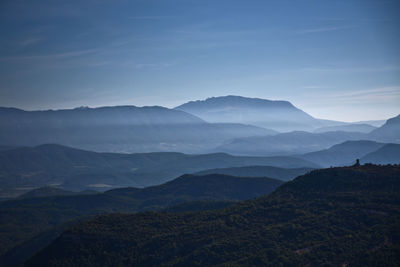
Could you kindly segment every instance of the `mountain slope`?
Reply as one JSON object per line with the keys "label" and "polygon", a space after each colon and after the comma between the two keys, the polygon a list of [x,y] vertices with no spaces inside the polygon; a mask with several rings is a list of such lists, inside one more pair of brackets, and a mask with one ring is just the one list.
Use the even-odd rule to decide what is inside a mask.
{"label": "mountain slope", "polygon": [[400,115],[397,116],[393,118],[389,119],[388,119],[384,125],[374,130],[369,134],[369,138],[375,140],[383,142],[398,143],[400,143]]}
{"label": "mountain slope", "polygon": [[[276,188],[283,183],[281,180],[257,177],[258,178],[238,177],[221,174],[208,174],[206,175],[184,175],[162,185],[144,188],[139,190],[135,188],[118,189],[107,191],[106,194],[121,196],[128,196],[137,200],[151,199],[151,202],[160,203],[164,206],[186,201],[199,199],[206,200],[243,200],[270,193]],[[148,201],[145,205],[149,205]]]}
{"label": "mountain slope", "polygon": [[[0,256],[0,266],[6,262],[13,266],[22,259],[14,255],[26,257],[40,249],[31,244],[45,244],[57,236],[66,224],[84,217],[113,212],[134,212],[144,210],[160,209],[190,201],[213,201],[210,207],[215,208],[215,201],[235,201],[253,198],[270,193],[284,182],[268,178],[237,177],[214,174],[204,176],[185,175],[165,184],[142,189],[134,188],[124,188],[112,190],[104,193],[85,195],[76,195],[29,198],[0,202]],[[180,208],[187,210],[199,208],[199,204]],[[208,208],[205,203],[203,208]]]}
{"label": "mountain slope", "polygon": [[65,110],[27,111],[10,108],[0,108],[0,143],[15,146],[34,146],[49,143],[56,143],[95,151],[120,152],[178,151],[183,152],[198,153],[215,146],[231,138],[258,135],[266,135],[276,133],[272,131],[253,126],[237,124],[211,124],[183,111],[157,107],[114,106],[116,107],[82,108]]}
{"label": "mountain slope", "polygon": [[[372,141],[362,140],[358,141],[347,141],[343,143],[335,145],[327,149],[315,152],[308,153],[300,156],[301,158],[315,162],[321,165],[326,167],[333,166],[340,166],[347,165],[356,161],[356,159],[359,159],[366,155],[383,147],[385,144]],[[378,162],[372,161],[369,163],[380,163]]]}
{"label": "mountain slope", "polygon": [[346,125],[330,126],[318,128],[313,132],[318,133],[337,131],[354,132],[369,133],[373,130],[378,128],[368,124],[348,124]]}
{"label": "mountain slope", "polygon": [[180,111],[157,106],[148,107],[124,106],[115,106],[111,107],[104,107],[94,108],[84,107],[72,109],[58,110],[28,111],[12,108],[0,108],[0,121],[2,127],[26,126],[28,124],[35,124],[41,127],[55,126],[70,127],[81,125],[140,125],[153,124],[157,125],[164,124],[187,124],[204,123],[204,121],[193,115]]}
{"label": "mountain slope", "polygon": [[62,266],[69,265],[104,266],[159,266],[233,266],[237,265],[252,266],[394,266],[400,265],[400,166],[377,166],[369,165],[358,167],[336,168],[313,171],[281,186],[271,195],[236,205],[222,210],[184,214],[150,213],[106,215],[74,226],[29,260],[25,266]]}
{"label": "mountain slope", "polygon": [[212,169],[201,171],[196,173],[196,175],[217,174],[222,174],[243,177],[273,177],[273,178],[285,181],[291,180],[296,177],[304,174],[312,170],[312,168],[282,168],[267,166],[247,166],[243,167],[223,168],[216,169]]}
{"label": "mountain slope", "polygon": [[400,144],[387,144],[382,147],[381,148],[366,155],[360,159],[361,164],[362,163],[366,163],[385,164],[400,164]]}
{"label": "mountain slope", "polygon": [[207,169],[245,166],[254,165],[274,166],[283,168],[318,167],[317,165],[305,160],[292,157],[239,157],[221,153],[198,155],[190,155],[179,153],[153,153],[133,154],[99,153],[75,149],[57,145],[44,145],[32,148],[28,147],[5,151],[0,151],[0,195],[11,197],[39,187],[48,186],[58,186],[62,189],[78,191],[89,189],[94,189],[102,191],[117,187],[131,186],[140,187],[161,184],[185,173],[192,173]]}
{"label": "mountain slope", "polygon": [[238,96],[231,96],[214,97],[199,101],[192,101],[179,106],[174,109],[181,110],[199,117],[209,122],[230,122],[254,125],[279,131],[308,130],[328,124],[334,125],[337,122],[322,121],[314,118],[303,111],[297,108],[287,101],[276,101],[254,98],[249,98]]}
{"label": "mountain slope", "polygon": [[85,195],[92,194],[96,194],[99,192],[88,190],[87,190],[79,192],[75,192],[69,191],[54,187],[46,186],[45,187],[41,187],[36,189],[34,189],[23,194],[18,197],[20,199],[32,198],[45,197],[59,196],[76,195],[80,194]]}
{"label": "mountain slope", "polygon": [[341,143],[350,140],[361,140],[366,138],[366,134],[350,132],[336,132],[314,133],[296,131],[296,132],[283,133],[272,136],[249,137],[237,138],[225,144],[215,148],[215,151],[224,152],[237,155],[261,155],[266,156],[299,154],[317,151],[331,147],[333,145]]}
{"label": "mountain slope", "polygon": [[17,198],[27,198],[44,197],[57,196],[68,195],[72,195],[77,193],[69,191],[68,191],[57,188],[46,186],[48,187],[43,187],[29,191],[28,192],[21,195]]}

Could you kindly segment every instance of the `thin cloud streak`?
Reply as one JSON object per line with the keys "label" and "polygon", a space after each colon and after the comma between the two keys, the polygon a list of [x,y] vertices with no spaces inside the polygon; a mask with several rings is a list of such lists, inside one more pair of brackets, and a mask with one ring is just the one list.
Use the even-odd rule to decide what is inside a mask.
{"label": "thin cloud streak", "polygon": [[174,16],[130,16],[132,17],[128,17],[128,19],[137,20],[160,20],[174,18]]}
{"label": "thin cloud streak", "polygon": [[309,67],[300,69],[299,71],[304,72],[381,72],[394,71],[398,71],[400,70],[400,66],[396,66],[392,65],[394,66],[371,67],[335,67],[331,68],[327,67],[328,68],[320,67]]}
{"label": "thin cloud streak", "polygon": [[74,57],[89,54],[91,54],[100,51],[97,49],[88,49],[86,50],[81,50],[65,52],[60,53],[48,54],[39,55],[23,56],[16,56],[4,57],[0,58],[0,61],[14,61],[33,60],[42,60],[51,59],[49,60],[57,59],[61,59]]}
{"label": "thin cloud streak", "polygon": [[33,45],[41,41],[43,39],[39,38],[28,38],[24,40],[19,42],[18,45],[24,47],[28,46]]}
{"label": "thin cloud streak", "polygon": [[374,99],[378,97],[382,99],[389,98],[387,99],[393,100],[393,98],[400,98],[400,86],[392,86],[390,87],[386,87],[371,89],[355,91],[336,95],[333,97],[348,99],[362,98],[365,99]]}
{"label": "thin cloud streak", "polygon": [[304,34],[321,33],[335,31],[344,30],[354,28],[357,26],[339,26],[337,27],[328,27],[322,28],[304,29],[296,31],[296,34],[302,35]]}

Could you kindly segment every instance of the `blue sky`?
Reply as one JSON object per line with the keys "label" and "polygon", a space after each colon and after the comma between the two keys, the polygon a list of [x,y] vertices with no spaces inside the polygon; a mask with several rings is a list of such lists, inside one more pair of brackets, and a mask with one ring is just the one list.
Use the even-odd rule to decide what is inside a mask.
{"label": "blue sky", "polygon": [[84,1],[66,0],[32,1],[2,0],[0,7],[0,106],[12,106],[30,110],[110,105],[158,105],[173,107],[187,101],[230,94],[264,98],[288,100],[315,117],[347,121],[383,119],[400,114],[400,1],[372,0],[317,0],[313,1],[287,0],[267,1],[237,0],[88,0]]}

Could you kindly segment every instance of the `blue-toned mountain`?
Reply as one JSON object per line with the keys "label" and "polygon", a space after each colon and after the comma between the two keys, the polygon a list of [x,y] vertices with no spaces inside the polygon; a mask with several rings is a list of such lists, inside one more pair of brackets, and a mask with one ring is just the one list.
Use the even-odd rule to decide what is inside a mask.
{"label": "blue-toned mountain", "polygon": [[205,100],[193,101],[186,103],[175,108],[177,110],[181,110],[199,117],[209,122],[239,123],[253,125],[284,132],[298,130],[312,130],[319,127],[339,124],[338,122],[322,120],[317,119],[296,107],[288,101],[277,101],[255,98],[250,98],[239,96],[231,96],[213,97]]}

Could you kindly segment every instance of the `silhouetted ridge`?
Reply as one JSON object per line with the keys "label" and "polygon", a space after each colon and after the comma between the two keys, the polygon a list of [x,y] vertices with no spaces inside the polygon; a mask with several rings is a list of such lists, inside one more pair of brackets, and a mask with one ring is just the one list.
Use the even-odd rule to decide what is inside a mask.
{"label": "silhouetted ridge", "polygon": [[280,180],[287,181],[292,179],[298,176],[306,173],[312,170],[312,168],[283,168],[267,166],[245,166],[243,167],[221,168],[205,170],[196,173],[197,175],[216,174],[221,174],[237,176],[242,177],[273,177]]}
{"label": "silhouetted ridge", "polygon": [[[381,148],[386,144],[372,141],[364,140],[358,140],[356,141],[347,141],[333,146],[327,149],[309,153],[299,156],[300,157],[317,163],[321,165],[326,167],[333,166],[344,166],[349,164],[357,158],[361,158],[368,154]],[[369,163],[380,163],[378,162],[372,161]]]}
{"label": "silhouetted ridge", "polygon": [[[234,201],[250,199],[270,193],[284,182],[274,179],[264,178],[238,177],[212,174],[204,176],[184,175],[168,183],[157,186],[142,189],[134,188],[123,188],[112,190],[102,193],[82,195],[84,193],[69,195],[49,195],[49,190],[39,190],[42,196],[37,196],[38,191],[32,191],[30,197],[0,202],[0,254],[0,265],[14,266],[26,259],[46,245],[72,222],[90,216],[114,212],[134,212],[146,210],[162,210],[168,207],[179,205],[175,208],[171,208],[176,212],[180,210],[184,212],[193,210],[214,209],[230,204]],[[192,204],[183,204],[190,201]],[[43,192],[49,196],[43,196]]]}
{"label": "silhouetted ridge", "polygon": [[223,153],[192,155],[180,153],[138,153],[132,154],[100,153],[82,150],[53,144],[54,145],[43,145],[36,147],[25,147],[3,151],[0,151],[0,174],[4,174],[0,188],[0,196],[7,197],[15,196],[35,188],[50,185],[58,185],[61,189],[73,191],[81,191],[87,189],[103,191],[114,188],[127,186],[142,187],[164,183],[185,173],[192,173],[207,169],[217,168],[236,167],[255,165],[274,166],[284,168],[318,167],[319,166],[306,160],[290,157],[246,157],[234,156]]}
{"label": "silhouetted ridge", "polygon": [[[136,199],[143,199],[148,198],[151,194],[153,200],[157,198],[158,195],[170,195],[170,201],[177,202],[181,202],[183,197],[193,199],[199,198],[209,200],[243,200],[262,195],[270,192],[283,183],[281,180],[274,179],[263,177],[250,178],[248,177],[237,177],[220,174],[194,175],[185,174],[175,179],[160,186],[147,187],[140,190],[136,188],[128,189],[117,189],[105,192],[107,193],[105,194],[129,196]],[[237,184],[237,186],[232,186],[233,182]]]}
{"label": "silhouetted ridge", "polygon": [[94,266],[107,262],[108,265],[163,266],[233,266],[237,265],[250,266],[254,265],[261,266],[395,266],[400,264],[400,180],[400,166],[385,166],[365,165],[356,167],[335,168],[313,171],[281,186],[269,196],[241,203],[222,210],[184,214],[150,213],[105,215],[72,227],[27,262],[27,266],[61,266],[66,262],[73,265],[84,264]]}

